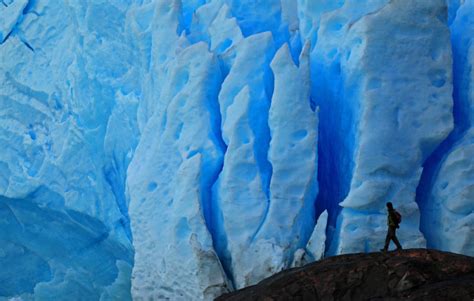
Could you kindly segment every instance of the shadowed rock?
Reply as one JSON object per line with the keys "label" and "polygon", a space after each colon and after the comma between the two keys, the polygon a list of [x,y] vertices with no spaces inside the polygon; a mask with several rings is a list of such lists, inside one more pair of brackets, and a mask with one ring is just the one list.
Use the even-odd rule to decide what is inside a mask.
{"label": "shadowed rock", "polygon": [[474,300],[474,258],[467,256],[433,250],[417,249],[411,249],[398,252],[343,255],[333,257],[298,268],[284,271],[264,280],[258,284],[220,297],[216,300],[402,300]]}

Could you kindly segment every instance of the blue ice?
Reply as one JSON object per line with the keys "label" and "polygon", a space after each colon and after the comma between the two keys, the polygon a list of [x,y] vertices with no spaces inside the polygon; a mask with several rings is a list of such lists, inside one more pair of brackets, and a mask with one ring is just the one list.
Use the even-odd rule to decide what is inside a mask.
{"label": "blue ice", "polygon": [[336,254],[379,250],[385,236],[385,202],[392,201],[404,217],[399,234],[404,247],[428,247],[473,255],[474,141],[473,121],[474,0],[427,1],[349,0],[232,0],[78,1],[74,2],[7,0],[0,1],[0,206],[0,300],[48,300],[55,299],[122,300],[140,299],[211,300],[223,293],[255,283],[279,271]]}

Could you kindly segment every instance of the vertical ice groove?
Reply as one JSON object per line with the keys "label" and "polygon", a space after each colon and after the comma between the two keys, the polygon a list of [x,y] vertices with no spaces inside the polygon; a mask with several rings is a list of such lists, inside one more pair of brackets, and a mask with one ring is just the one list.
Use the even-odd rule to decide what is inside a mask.
{"label": "vertical ice groove", "polygon": [[[355,136],[354,166],[349,193],[341,204],[343,208],[337,223],[338,238],[333,242],[331,252],[343,253],[377,249],[383,239],[385,228],[384,202],[392,201],[405,218],[399,235],[407,247],[425,246],[425,239],[419,231],[419,212],[415,199],[415,192],[420,178],[423,162],[446,137],[452,129],[452,104],[451,51],[449,47],[449,30],[441,18],[446,8],[443,0],[419,3],[390,2],[382,8],[361,18],[348,29],[341,61],[341,77],[344,81],[344,98],[359,105],[360,109]],[[327,30],[338,30],[340,19],[334,17],[327,20]]]}
{"label": "vertical ice groove", "polygon": [[[300,59],[300,68],[294,65],[288,45],[282,46],[272,61],[271,66],[275,79],[275,86],[268,120],[272,138],[267,156],[275,171],[271,177],[269,201],[261,181],[261,171],[258,167],[254,144],[258,138],[252,128],[251,111],[252,89],[256,89],[253,83],[243,88],[227,108],[223,126],[223,136],[228,145],[224,161],[224,167],[216,186],[216,195],[223,213],[223,227],[221,231],[226,237],[227,244],[220,247],[223,252],[226,264],[233,275],[234,285],[238,288],[252,284],[290,265],[293,258],[293,252],[300,246],[305,246],[314,226],[314,202],[317,192],[316,170],[317,114],[310,109],[309,44],[306,44]],[[224,82],[220,97],[230,89]],[[288,87],[284,84],[290,79],[295,81],[296,85]],[[238,68],[239,57],[238,55],[233,68]],[[299,158],[289,163],[287,157]],[[239,222],[244,214],[246,222],[243,224]],[[233,79],[231,70],[228,79]],[[221,103],[227,103],[223,98]]]}
{"label": "vertical ice groove", "polygon": [[[236,46],[243,38],[242,34],[239,27],[228,6],[220,0],[212,1],[198,8],[194,14],[191,26],[191,31],[186,38],[192,43],[197,43],[202,41],[208,44],[209,48],[217,57],[222,75],[222,81],[216,87],[217,94],[221,94],[222,82],[226,80],[230,67],[234,58]],[[226,238],[223,230],[222,210],[217,199],[213,194],[212,190],[221,174],[223,169],[223,164],[221,164],[218,169],[210,178],[210,185],[206,191],[207,198],[208,202],[204,202],[204,206],[206,223],[211,234],[216,252],[223,265],[224,271],[232,283],[232,274],[230,270],[230,266],[226,263]],[[216,142],[224,153],[227,147],[223,140],[223,129],[221,129],[222,119],[221,113],[216,102],[215,107],[210,109],[213,121],[212,126]]]}
{"label": "vertical ice groove", "polygon": [[[236,57],[229,73],[222,85],[219,95],[222,129],[226,126],[228,108],[234,101],[235,96],[239,93],[243,86],[248,85],[251,99],[249,111],[249,125],[257,140],[253,145],[256,163],[260,171],[263,190],[268,195],[269,180],[271,175],[271,167],[267,158],[268,146],[270,138],[268,124],[268,111],[272,89],[273,82],[269,64],[275,52],[275,48],[273,38],[270,32],[264,32],[247,38],[241,42],[236,50]],[[223,131],[223,140],[227,144],[229,139],[225,131]]]}
{"label": "vertical ice groove", "polygon": [[[247,249],[253,235],[258,227],[260,221],[264,216],[265,207],[268,201],[268,190],[271,173],[271,166],[267,159],[268,147],[270,137],[268,125],[268,112],[273,81],[269,64],[275,52],[275,48],[271,32],[264,32],[249,37],[241,41],[236,47],[235,51],[236,55],[231,68],[222,85],[219,95],[219,101],[222,120],[222,136],[227,148],[223,169],[215,186],[214,197],[222,213],[220,235],[223,239],[217,239],[219,253],[224,260],[224,265],[234,276],[235,285],[241,287],[250,280],[244,280],[248,269],[253,269],[249,264],[249,253]],[[247,223],[241,225],[235,218],[240,220],[242,216],[246,216]]]}
{"label": "vertical ice groove", "polygon": [[[238,281],[244,263],[240,263],[240,253],[245,251],[250,242],[253,233],[257,227],[264,213],[267,200],[263,190],[260,172],[257,165],[254,150],[254,145],[257,139],[250,128],[248,112],[250,108],[250,96],[249,87],[245,86],[236,96],[233,103],[228,109],[229,116],[223,128],[223,135],[228,137],[228,144],[224,159],[223,168],[216,183],[216,193],[214,197],[223,215],[223,219],[215,242],[227,269],[233,273],[234,281]],[[245,223],[242,223],[242,218],[245,214]]]}
{"label": "vertical ice groove", "polygon": [[[221,80],[218,62],[215,56],[207,50],[207,44],[197,43],[182,50],[177,56],[167,78],[164,83],[164,95],[170,98],[160,100],[168,104],[164,114],[154,114],[148,122],[128,170],[127,184],[130,197],[130,214],[135,250],[135,262],[132,281],[132,295],[137,299],[158,298],[171,298],[182,295],[184,299],[188,298],[210,299],[228,290],[226,277],[213,246],[211,235],[206,224],[206,207],[211,201],[208,192],[222,165],[222,151],[214,128],[218,124],[214,119],[217,112],[217,93]],[[176,93],[172,92],[178,82],[181,86]],[[200,277],[191,276],[194,271],[200,271]],[[161,135],[156,135],[157,127],[162,128]],[[141,142],[147,140],[153,140],[151,144]],[[178,279],[188,279],[184,283]]]}
{"label": "vertical ice groove", "polygon": [[331,242],[337,217],[340,210],[338,203],[346,197],[349,191],[350,180],[353,168],[353,158],[358,110],[357,101],[350,100],[345,94],[351,93],[351,89],[344,89],[344,77],[341,73],[341,65],[350,57],[356,62],[358,49],[364,47],[363,39],[357,38],[352,41],[348,41],[349,47],[344,46],[341,41],[345,41],[348,30],[356,20],[386,5],[387,0],[365,2],[345,1],[302,1],[298,2],[301,36],[306,40],[312,41],[312,49],[310,57],[311,62],[312,100],[320,109],[318,157],[318,172],[319,192],[316,204],[316,217],[327,209],[329,216],[328,234],[327,240]]}
{"label": "vertical ice groove", "polygon": [[474,117],[474,74],[473,70],[474,60],[474,49],[472,45],[474,33],[474,0],[461,2],[448,0],[450,16],[451,43],[453,52],[453,67],[454,129],[448,137],[424,163],[424,170],[417,191],[417,201],[422,211],[421,220],[421,229],[427,239],[428,246],[433,248],[470,255],[474,254],[473,234],[474,230],[473,197],[474,199],[474,166],[471,159],[474,152],[474,131],[472,127],[472,121]]}
{"label": "vertical ice groove", "polygon": [[[317,129],[318,125],[317,112],[313,112],[310,107],[309,43],[307,43],[301,53],[299,69],[294,63],[288,45],[284,44],[279,50],[272,61],[271,66],[275,79],[275,88],[269,114],[269,122],[271,137],[270,147],[268,156],[273,170],[270,186],[270,198],[268,214],[262,226],[262,230],[257,234],[257,239],[274,239],[275,243],[285,251],[286,265],[290,263],[293,251],[297,248],[305,246],[314,226],[314,203],[317,193]],[[289,86],[285,84],[291,80],[293,84]]]}

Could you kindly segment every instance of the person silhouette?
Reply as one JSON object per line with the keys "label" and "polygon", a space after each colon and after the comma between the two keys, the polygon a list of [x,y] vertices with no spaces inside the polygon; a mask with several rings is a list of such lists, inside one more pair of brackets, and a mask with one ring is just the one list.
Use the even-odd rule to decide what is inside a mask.
{"label": "person silhouette", "polygon": [[399,228],[399,225],[401,221],[401,215],[393,208],[393,204],[391,202],[387,202],[386,205],[388,214],[387,215],[387,223],[388,227],[384,248],[380,251],[385,252],[388,250],[389,244],[391,240],[394,242],[397,247],[397,251],[402,250],[402,247],[396,235],[396,229]]}

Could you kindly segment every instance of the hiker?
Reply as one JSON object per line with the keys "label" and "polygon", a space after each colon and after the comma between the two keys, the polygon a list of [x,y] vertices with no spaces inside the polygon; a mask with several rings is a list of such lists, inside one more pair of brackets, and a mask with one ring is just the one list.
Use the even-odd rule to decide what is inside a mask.
{"label": "hiker", "polygon": [[401,221],[401,215],[393,208],[393,204],[391,202],[387,202],[386,204],[388,213],[387,217],[387,221],[388,229],[385,242],[385,245],[383,249],[380,250],[385,253],[388,249],[390,241],[391,240],[394,242],[397,247],[397,251],[402,250],[402,247],[396,236],[396,229],[399,228],[399,225]]}

